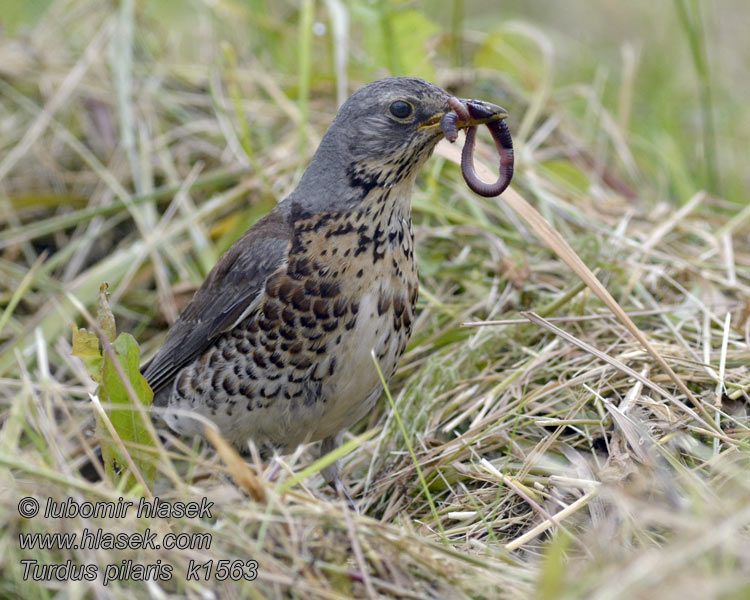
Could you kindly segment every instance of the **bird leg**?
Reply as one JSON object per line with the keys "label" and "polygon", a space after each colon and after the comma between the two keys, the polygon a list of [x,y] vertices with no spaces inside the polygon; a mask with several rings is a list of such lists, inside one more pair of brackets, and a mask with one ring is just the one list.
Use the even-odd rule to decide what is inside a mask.
{"label": "bird leg", "polygon": [[[349,508],[357,513],[356,505],[349,494],[340,478],[340,465],[338,459],[332,463],[323,469],[321,473],[324,479],[333,489],[339,497],[346,500]],[[320,455],[323,456],[333,451],[341,445],[343,438],[343,432],[323,439],[320,446]]]}

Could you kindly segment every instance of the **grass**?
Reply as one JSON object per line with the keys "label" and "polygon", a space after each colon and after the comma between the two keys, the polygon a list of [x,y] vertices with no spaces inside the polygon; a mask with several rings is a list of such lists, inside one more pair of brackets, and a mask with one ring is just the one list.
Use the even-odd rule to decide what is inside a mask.
{"label": "grass", "polygon": [[[89,0],[56,0],[7,11],[0,51],[0,516],[0,596],[12,598],[184,597],[315,598],[717,598],[736,600],[750,596],[750,223],[746,158],[750,125],[744,106],[748,83],[740,76],[745,36],[732,25],[750,17],[744,2],[629,3],[602,9],[576,0],[545,12],[521,2],[503,2],[503,12],[474,3],[306,2],[121,3],[116,8]],[[413,204],[420,272],[419,315],[408,351],[380,404],[349,433],[342,451],[344,481],[360,508],[356,515],[330,493],[318,473],[324,464],[309,447],[270,463],[238,461],[227,448],[178,438],[162,458],[151,494],[170,501],[213,501],[212,518],[22,518],[17,511],[20,498],[90,501],[138,500],[137,493],[107,481],[91,484],[78,471],[96,445],[92,382],[70,349],[70,323],[86,326],[79,304],[93,312],[101,282],[108,282],[119,331],[131,332],[148,356],[221,253],[248,227],[293,189],[346,89],[395,72],[428,77],[457,94],[494,100],[510,111],[518,168],[511,190],[498,199],[478,199],[463,184],[453,146],[441,146],[420,177]],[[211,533],[210,549],[156,550],[21,550],[19,533],[143,532],[148,527],[159,534]],[[22,559],[46,564],[141,565],[171,565],[170,581],[24,581]],[[185,580],[191,563],[258,560],[256,581]],[[485,164],[493,163],[491,145],[476,152]],[[349,27],[349,52],[336,53]]]}

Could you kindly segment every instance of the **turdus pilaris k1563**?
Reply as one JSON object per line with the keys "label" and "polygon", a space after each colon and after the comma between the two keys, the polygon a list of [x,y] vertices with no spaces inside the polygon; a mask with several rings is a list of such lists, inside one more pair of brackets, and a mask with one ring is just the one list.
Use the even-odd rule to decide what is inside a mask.
{"label": "turdus pilaris k1563", "polygon": [[[166,424],[181,435],[203,434],[204,424],[190,415],[198,414],[214,422],[226,439],[245,452],[251,439],[262,452],[290,453],[301,443],[322,440],[321,453],[338,446],[344,431],[370,411],[382,390],[372,356],[373,350],[386,381],[393,375],[411,334],[418,289],[411,216],[411,199],[416,175],[442,137],[441,120],[458,101],[436,85],[414,78],[388,78],[363,86],[342,105],[296,189],[250,229],[221,258],[167,334],[165,342],[143,370],[155,394],[154,406],[163,407]],[[490,103],[462,100],[451,130],[496,122],[508,116],[504,110]],[[338,468],[336,463],[322,472],[326,481],[338,487]]]}

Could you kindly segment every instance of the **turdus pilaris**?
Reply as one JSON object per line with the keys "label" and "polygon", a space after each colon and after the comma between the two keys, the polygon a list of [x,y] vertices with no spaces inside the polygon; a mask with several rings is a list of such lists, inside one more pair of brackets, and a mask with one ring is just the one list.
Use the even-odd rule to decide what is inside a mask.
{"label": "turdus pilaris", "polygon": [[[204,425],[189,415],[198,414],[214,422],[225,438],[245,452],[251,439],[262,452],[290,453],[301,443],[322,440],[322,453],[338,447],[344,430],[370,412],[382,389],[371,354],[373,350],[386,381],[393,375],[411,334],[418,289],[411,216],[411,198],[417,173],[444,134],[439,121],[457,101],[440,87],[416,78],[388,78],[368,84],[355,92],[340,108],[295,191],[259,221],[225,253],[169,331],[163,345],[143,371],[155,394],[154,406],[163,407],[166,423],[180,435],[203,434]],[[452,129],[496,122],[508,115],[501,107],[478,101],[460,101],[471,109],[471,120],[453,118]],[[326,481],[338,487],[338,468],[336,463],[322,472]]]}

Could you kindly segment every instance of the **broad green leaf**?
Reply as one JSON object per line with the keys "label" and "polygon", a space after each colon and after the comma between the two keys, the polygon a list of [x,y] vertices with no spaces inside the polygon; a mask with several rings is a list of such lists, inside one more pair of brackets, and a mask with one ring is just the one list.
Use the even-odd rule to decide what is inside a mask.
{"label": "broad green leaf", "polygon": [[[102,382],[99,392],[102,405],[107,412],[112,424],[147,483],[153,481],[156,471],[149,448],[154,448],[154,442],[145,423],[141,417],[141,412],[147,415],[153,400],[153,393],[140,372],[140,351],[136,341],[130,334],[121,333],[114,342],[113,349],[125,375],[132,385],[139,402],[143,405],[143,411],[138,410],[131,399],[114,363],[105,351],[104,358]],[[117,444],[111,438],[107,429],[100,424],[99,431],[105,463],[110,474],[113,463],[125,468],[126,463]]]}
{"label": "broad green leaf", "polygon": [[436,79],[435,69],[428,57],[428,40],[440,32],[440,27],[424,16],[421,12],[413,9],[395,13],[392,18],[392,26],[398,45],[399,55],[404,76],[417,76],[432,81]]}
{"label": "broad green leaf", "polygon": [[[140,371],[140,351],[136,341],[130,334],[122,333],[115,340],[116,330],[115,319],[109,304],[108,283],[102,283],[99,290],[97,312],[97,321],[106,341],[110,344],[123,373],[135,392],[136,400],[144,406],[140,411],[130,395],[109,352],[100,350],[100,341],[97,335],[84,329],[73,328],[72,353],[82,359],[92,379],[100,384],[97,393],[115,431],[147,483],[153,481],[156,471],[155,465],[151,457],[154,444],[150,431],[140,414],[148,418],[148,410],[153,400],[153,393]],[[97,416],[97,432],[107,473],[114,479],[117,471],[125,468],[127,464],[119,445],[102,419]],[[132,487],[136,482],[131,476],[127,487]]]}
{"label": "broad green leaf", "polygon": [[440,27],[417,10],[392,7],[389,2],[381,1],[376,11],[363,11],[359,16],[365,22],[364,35],[364,43],[373,68],[377,70],[386,67],[393,76],[415,76],[434,81],[436,79],[434,67],[428,56],[428,40],[440,32]]}
{"label": "broad green leaf", "polygon": [[73,326],[72,341],[72,355],[81,358],[85,366],[88,373],[95,382],[101,383],[102,358],[100,350],[98,337],[93,333],[83,328],[79,329]]}
{"label": "broad green leaf", "polygon": [[42,17],[51,3],[51,0],[4,0],[0,15],[0,29],[5,30],[4,35],[11,36],[25,29],[32,29]]}

